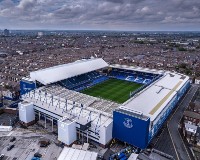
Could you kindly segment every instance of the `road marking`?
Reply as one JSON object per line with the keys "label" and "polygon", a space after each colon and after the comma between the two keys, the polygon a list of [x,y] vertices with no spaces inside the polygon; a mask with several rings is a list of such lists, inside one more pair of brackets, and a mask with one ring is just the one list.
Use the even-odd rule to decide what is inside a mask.
{"label": "road marking", "polygon": [[176,112],[177,112],[178,109],[187,96],[188,94],[192,89],[191,87],[189,90],[183,98],[180,104],[177,106],[175,111],[172,115],[167,123],[168,132],[169,132],[172,143],[176,153],[178,160],[180,160],[178,153],[176,148],[171,134],[169,128],[169,121],[171,121],[171,120]]}
{"label": "road marking", "polygon": [[[179,130],[178,132],[180,137],[186,151],[186,152],[190,160],[191,160],[190,155],[189,155],[188,151],[182,138],[182,136],[180,135]],[[194,94],[192,95],[192,98],[190,99],[189,104],[192,100],[198,89],[198,87],[197,88],[195,88],[195,91]],[[179,123],[179,125],[182,118],[180,118]],[[186,108],[183,108],[186,109]],[[187,106],[186,106],[187,107]],[[178,130],[178,129],[177,129]]]}
{"label": "road marking", "polygon": [[166,129],[167,128],[163,129],[157,140],[156,139],[155,145],[156,145],[162,135]]}
{"label": "road marking", "polygon": [[184,142],[180,134],[178,128],[177,130],[179,135],[184,147],[189,158],[191,160],[190,156]]}
{"label": "road marking", "polygon": [[11,136],[14,132],[15,131],[12,131],[5,136]]}
{"label": "road marking", "polygon": [[[187,95],[191,93],[189,92],[193,90],[192,89],[196,90],[195,91],[190,100],[190,103],[192,99],[196,92],[197,92],[198,88],[199,87],[196,88],[191,88],[195,86],[192,86],[183,98],[181,102],[177,107],[175,111],[172,115],[167,123],[168,130],[170,135],[171,141],[172,139],[173,146],[175,150],[178,160],[180,160],[178,153],[172,138],[169,128],[168,123],[169,125],[169,121],[171,121],[171,120],[176,112],[177,112],[178,109],[183,102],[187,96]],[[183,144],[187,154],[190,160],[191,160],[190,156],[184,142],[183,141],[183,140],[178,130],[177,128],[177,130],[178,132],[181,140]],[[180,120],[182,119],[180,119],[178,123],[180,123]]]}
{"label": "road marking", "polygon": [[188,94],[192,89],[191,87],[189,90],[183,98],[180,104],[177,106],[175,111],[170,118],[169,120],[170,122],[172,118],[177,111],[179,107],[183,102]]}
{"label": "road marking", "polygon": [[179,160],[180,160],[178,153],[173,140],[172,137],[172,136],[169,129],[168,124],[167,122],[167,126],[170,137],[174,148],[176,153],[176,155],[178,159]]}
{"label": "road marking", "polygon": [[4,143],[0,146],[4,146],[9,140],[10,139],[6,139],[5,141],[4,139]]}

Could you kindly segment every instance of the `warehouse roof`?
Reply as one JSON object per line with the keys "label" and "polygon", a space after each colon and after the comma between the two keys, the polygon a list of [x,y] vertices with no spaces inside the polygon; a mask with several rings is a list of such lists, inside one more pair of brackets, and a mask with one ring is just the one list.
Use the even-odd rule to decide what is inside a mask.
{"label": "warehouse roof", "polygon": [[30,73],[30,76],[32,80],[36,80],[45,85],[60,81],[65,79],[69,78],[82,74],[96,70],[103,68],[108,66],[108,65],[103,59],[99,58],[94,58],[96,59],[83,60],[75,61],[75,62],[62,65],[60,65],[44,69],[36,71]]}
{"label": "warehouse roof", "polygon": [[159,114],[165,109],[165,107],[171,100],[185,83],[189,78],[189,77],[181,75],[176,73],[166,72],[166,74],[158,80],[127,101],[123,104],[123,108],[131,109],[137,111],[135,112],[140,112],[144,115],[150,117],[151,121],[154,121]]}

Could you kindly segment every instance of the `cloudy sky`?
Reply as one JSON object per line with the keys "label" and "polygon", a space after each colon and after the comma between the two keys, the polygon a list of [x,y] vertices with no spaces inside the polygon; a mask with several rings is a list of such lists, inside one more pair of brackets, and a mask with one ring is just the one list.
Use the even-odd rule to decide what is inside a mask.
{"label": "cloudy sky", "polygon": [[173,30],[177,31],[181,30],[182,31],[200,31],[200,0],[0,0],[0,29],[8,28],[9,29],[74,29],[74,30],[78,29],[110,30],[131,30],[136,31],[147,30],[151,31],[165,30],[169,31]]}

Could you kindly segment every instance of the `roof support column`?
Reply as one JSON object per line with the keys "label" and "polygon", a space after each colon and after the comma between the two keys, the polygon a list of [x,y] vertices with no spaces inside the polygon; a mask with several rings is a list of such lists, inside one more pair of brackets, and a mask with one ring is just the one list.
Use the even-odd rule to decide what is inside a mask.
{"label": "roof support column", "polygon": [[53,120],[53,116],[52,119],[52,133],[54,130],[53,125],[54,127]]}

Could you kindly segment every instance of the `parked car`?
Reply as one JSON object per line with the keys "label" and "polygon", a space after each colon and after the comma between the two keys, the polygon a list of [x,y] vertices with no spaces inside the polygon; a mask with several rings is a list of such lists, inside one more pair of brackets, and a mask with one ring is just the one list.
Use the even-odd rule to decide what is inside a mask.
{"label": "parked car", "polygon": [[8,145],[7,151],[9,151],[13,148],[14,148],[15,145],[10,145],[9,147]]}
{"label": "parked car", "polygon": [[40,145],[40,147],[47,147],[50,143],[50,141],[45,139],[39,141]]}
{"label": "parked car", "polygon": [[10,140],[10,142],[12,142],[16,140],[15,136],[14,138],[13,136]]}
{"label": "parked car", "polygon": [[3,159],[5,155],[3,154],[0,155],[0,160],[2,160]]}
{"label": "parked car", "polygon": [[40,158],[38,157],[34,157],[30,160],[40,160]]}
{"label": "parked car", "polygon": [[34,154],[34,157],[37,157],[41,158],[42,156],[43,155],[37,152]]}
{"label": "parked car", "polygon": [[50,144],[42,144],[44,143],[40,144],[40,147],[46,147]]}

